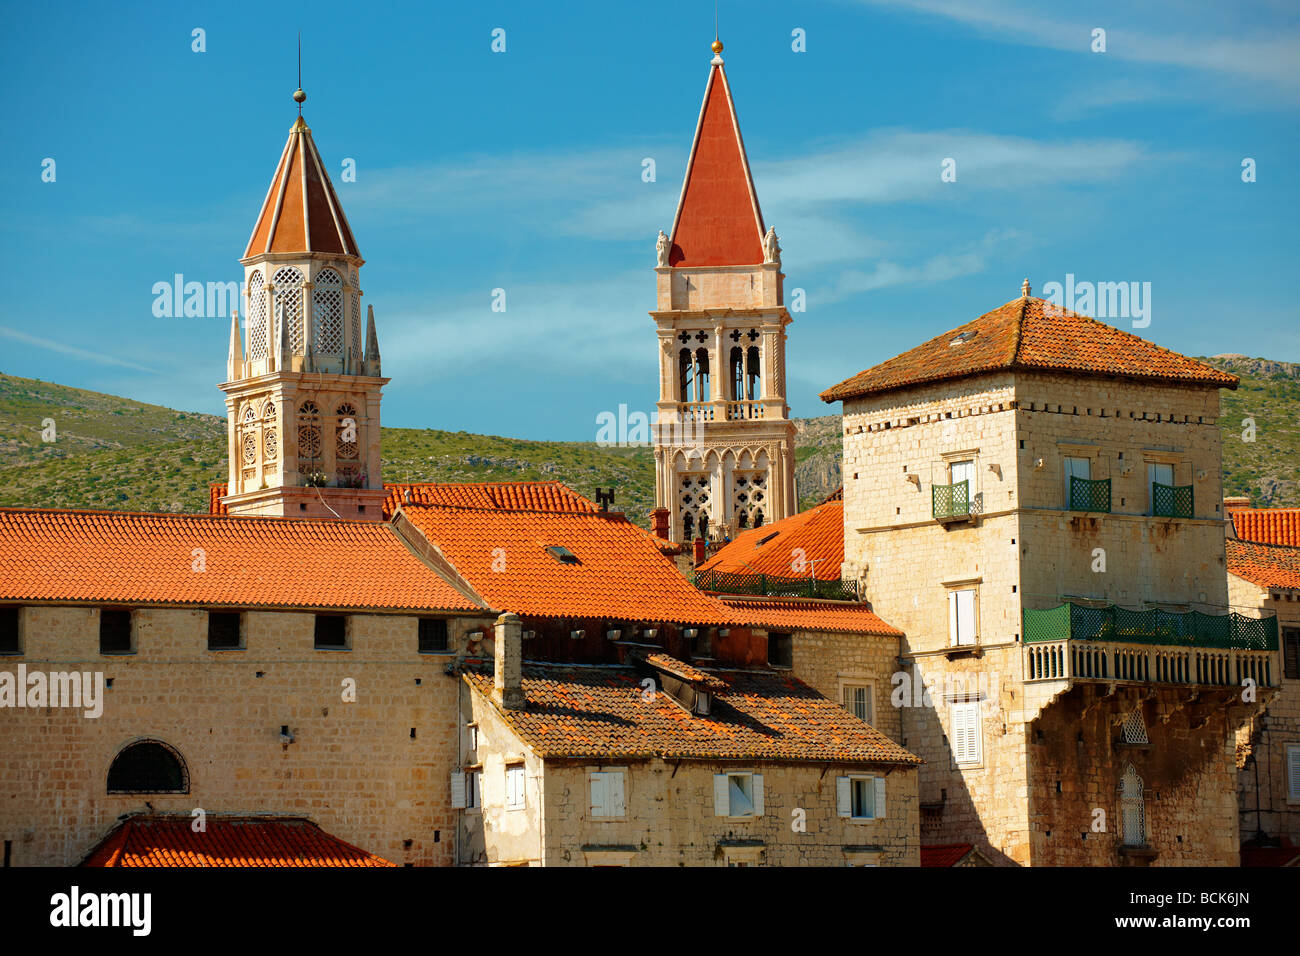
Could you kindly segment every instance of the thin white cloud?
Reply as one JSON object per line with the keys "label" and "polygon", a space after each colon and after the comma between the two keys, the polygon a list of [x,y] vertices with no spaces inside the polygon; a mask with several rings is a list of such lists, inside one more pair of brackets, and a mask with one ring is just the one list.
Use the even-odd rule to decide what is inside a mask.
{"label": "thin white cloud", "polygon": [[1093,29],[1106,29],[1106,55],[1122,60],[1203,71],[1268,85],[1293,97],[1300,93],[1300,76],[1294,68],[1300,56],[1300,35],[1292,25],[1250,25],[1249,29],[1237,28],[1223,2],[1134,4],[1130,2],[1095,5],[1086,19],[1067,19],[1042,13],[1043,4],[1011,0],[857,0],[865,5],[902,9],[945,18],[969,26],[989,38],[1085,55],[1104,55],[1091,52]]}
{"label": "thin white cloud", "polygon": [[75,347],[59,341],[38,337],[12,328],[0,326],[0,335],[25,344],[97,364],[123,367],[158,375],[157,370],[99,352],[95,352]]}

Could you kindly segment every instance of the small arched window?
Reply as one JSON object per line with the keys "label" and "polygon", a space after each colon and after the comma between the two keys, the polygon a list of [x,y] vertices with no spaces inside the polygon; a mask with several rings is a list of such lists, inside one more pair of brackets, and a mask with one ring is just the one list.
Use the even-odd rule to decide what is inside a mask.
{"label": "small arched window", "polygon": [[710,400],[710,382],[709,353],[707,349],[701,347],[696,353],[697,401],[705,402]]}
{"label": "small arched window", "polygon": [[747,380],[746,385],[747,397],[750,401],[760,399],[760,349],[755,346],[748,347]]}
{"label": "small arched window", "polygon": [[738,346],[731,348],[729,361],[730,367],[731,398],[735,401],[741,401],[745,399],[745,387],[743,361],[743,349]]}
{"label": "small arched window", "polygon": [[682,348],[679,354],[679,401],[685,403],[692,401],[692,392],[694,367],[692,360],[690,349]]}
{"label": "small arched window", "polygon": [[343,353],[343,301],[342,280],[336,271],[326,268],[316,275],[312,294],[313,304],[313,333],[315,350],[333,355]]}
{"label": "small arched window", "polygon": [[299,407],[297,436],[299,467],[300,472],[307,473],[315,472],[314,463],[321,457],[321,438],[319,408],[314,402],[306,401]]}
{"label": "small arched window", "polygon": [[1126,767],[1120,786],[1121,810],[1122,844],[1128,846],[1146,846],[1146,829],[1143,780],[1130,762]]}
{"label": "small arched window", "polygon": [[189,793],[189,781],[187,769],[179,753],[168,745],[156,740],[144,740],[130,744],[118,753],[110,766],[107,779],[107,793]]}

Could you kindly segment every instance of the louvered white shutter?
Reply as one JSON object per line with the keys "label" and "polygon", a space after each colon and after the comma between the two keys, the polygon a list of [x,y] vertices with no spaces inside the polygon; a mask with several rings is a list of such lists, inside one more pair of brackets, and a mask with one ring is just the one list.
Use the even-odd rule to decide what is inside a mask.
{"label": "louvered white shutter", "polygon": [[463,772],[455,771],[450,773],[451,801],[452,808],[461,809],[466,808],[466,795],[465,776]]}
{"label": "louvered white shutter", "polygon": [[1289,799],[1300,800],[1300,745],[1291,745],[1287,749]]}
{"label": "louvered white shutter", "polygon": [[752,780],[754,816],[762,816],[764,813],[763,774],[752,774]]}
{"label": "louvered white shutter", "polygon": [[958,614],[957,611],[957,591],[950,591],[948,595],[949,602],[950,645],[955,646],[959,643]]}
{"label": "louvered white shutter", "polygon": [[589,772],[590,811],[592,817],[599,817],[608,815],[606,809],[607,804],[604,774],[597,772]]}
{"label": "louvered white shutter", "polygon": [[726,774],[714,774],[714,792],[715,816],[729,816],[729,802],[728,779]]}
{"label": "louvered white shutter", "polygon": [[837,777],[836,785],[837,812],[840,817],[850,817],[852,812],[851,791],[851,782],[849,777]]}
{"label": "louvered white shutter", "polygon": [[606,775],[606,803],[608,816],[621,817],[626,814],[625,799],[625,777],[623,772],[611,772]]}
{"label": "louvered white shutter", "polygon": [[955,758],[958,763],[978,763],[981,758],[981,742],[978,703],[959,703],[952,706],[952,742]]}
{"label": "louvered white shutter", "polygon": [[874,817],[877,819],[883,819],[886,815],[886,784],[885,777],[881,776],[875,778],[875,798]]}

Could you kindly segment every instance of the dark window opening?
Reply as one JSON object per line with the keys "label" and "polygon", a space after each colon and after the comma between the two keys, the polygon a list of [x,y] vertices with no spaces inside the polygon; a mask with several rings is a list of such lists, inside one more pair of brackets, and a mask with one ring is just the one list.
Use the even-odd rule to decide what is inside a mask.
{"label": "dark window opening", "polygon": [[156,741],[142,741],[128,746],[117,755],[108,772],[107,789],[109,793],[187,793],[189,789],[188,775],[183,762],[178,754],[168,746]]}
{"label": "dark window opening", "polygon": [[793,666],[793,654],[792,635],[788,633],[769,633],[768,640],[768,661],[771,666],[789,668]]}
{"label": "dark window opening", "polygon": [[0,608],[0,654],[21,654],[21,649],[18,630],[19,614],[19,607]]}
{"label": "dark window opening", "polygon": [[102,610],[100,616],[100,654],[123,654],[132,652],[131,629],[131,612],[122,610]]}
{"label": "dark window opening", "polygon": [[347,648],[346,637],[346,618],[341,616],[325,615],[317,615],[315,619],[315,649],[343,649]]}
{"label": "dark window opening", "polygon": [[710,400],[710,383],[709,354],[707,349],[701,348],[696,351],[697,401],[705,402]]}
{"label": "dark window opening", "polygon": [[749,400],[757,400],[760,396],[760,355],[758,347],[752,346],[748,349],[748,358],[746,392]]}
{"label": "dark window opening", "polygon": [[694,520],[692,515],[686,514],[683,520],[683,541],[689,541],[693,540]]}
{"label": "dark window opening", "polygon": [[1284,675],[1287,679],[1300,679],[1300,628],[1288,628],[1282,628],[1282,640]]}
{"label": "dark window opening", "polygon": [[448,629],[446,620],[439,618],[420,618],[418,632],[418,649],[420,653],[443,652],[448,650]]}
{"label": "dark window opening", "polygon": [[236,612],[210,612],[208,622],[208,650],[240,649],[241,645],[241,615]]}
{"label": "dark window opening", "polygon": [[577,556],[567,548],[563,546],[548,546],[545,550],[558,561],[565,564],[579,564],[580,562]]}
{"label": "dark window opening", "polygon": [[691,392],[692,392],[694,367],[690,350],[683,347],[679,354],[679,382],[680,394],[679,401],[686,403],[692,401]]}

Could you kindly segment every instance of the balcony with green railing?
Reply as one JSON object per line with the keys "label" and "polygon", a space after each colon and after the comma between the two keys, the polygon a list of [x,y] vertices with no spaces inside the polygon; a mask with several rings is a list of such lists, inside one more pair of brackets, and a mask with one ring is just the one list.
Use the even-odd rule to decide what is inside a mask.
{"label": "balcony with green railing", "polygon": [[1070,485],[1069,510],[1092,512],[1111,513],[1111,479],[1100,479],[1094,480],[1071,476]]}
{"label": "balcony with green railing", "polygon": [[1137,611],[1114,606],[1092,607],[1068,602],[1052,609],[1022,610],[1025,681],[1119,681],[1192,685],[1239,686],[1249,677],[1258,686],[1277,686],[1278,625],[1276,616],[1256,618],[1234,612],[1220,615],[1192,611],[1177,613],[1153,609]]}
{"label": "balcony with green railing", "polygon": [[934,518],[942,522],[967,519],[971,513],[969,487],[969,479],[949,485],[936,484],[932,486],[932,513]]}
{"label": "balcony with green railing", "polygon": [[1159,517],[1194,518],[1194,498],[1192,486],[1171,486],[1152,482],[1152,515]]}

